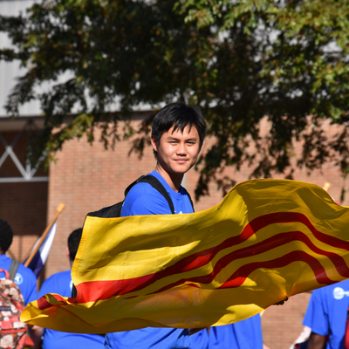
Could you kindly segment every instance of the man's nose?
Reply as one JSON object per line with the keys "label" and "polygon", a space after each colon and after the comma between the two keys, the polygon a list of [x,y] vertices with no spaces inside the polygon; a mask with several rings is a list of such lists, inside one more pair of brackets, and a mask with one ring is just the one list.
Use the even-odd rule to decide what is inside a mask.
{"label": "man's nose", "polygon": [[177,149],[177,153],[182,155],[186,155],[187,151],[186,148],[185,143],[179,143]]}

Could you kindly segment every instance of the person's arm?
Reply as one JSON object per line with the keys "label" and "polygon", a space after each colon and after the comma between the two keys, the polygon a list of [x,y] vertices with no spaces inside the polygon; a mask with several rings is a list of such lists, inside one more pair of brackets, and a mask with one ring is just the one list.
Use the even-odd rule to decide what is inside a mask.
{"label": "person's arm", "polygon": [[303,325],[308,327],[311,329],[311,333],[309,337],[308,342],[307,349],[322,349],[325,343],[327,335],[330,331],[328,313],[328,305],[327,300],[328,294],[324,292],[324,288],[313,291],[309,301],[308,307],[303,321]]}
{"label": "person's arm", "polygon": [[41,349],[41,340],[44,332],[44,328],[37,326],[30,326],[29,329],[30,335],[34,343],[34,349]]}
{"label": "person's arm", "polygon": [[[38,326],[34,326],[30,325],[29,329],[30,335],[34,343],[34,349],[41,349],[42,339],[44,335],[45,328]],[[52,288],[51,284],[52,276],[51,276],[43,282],[43,283],[40,290],[37,294],[37,298],[41,298],[43,296],[47,293],[53,293],[54,291],[54,287]]]}
{"label": "person's arm", "polygon": [[312,332],[309,338],[308,342],[307,349],[322,349],[325,343],[325,336],[317,334],[313,332]]}

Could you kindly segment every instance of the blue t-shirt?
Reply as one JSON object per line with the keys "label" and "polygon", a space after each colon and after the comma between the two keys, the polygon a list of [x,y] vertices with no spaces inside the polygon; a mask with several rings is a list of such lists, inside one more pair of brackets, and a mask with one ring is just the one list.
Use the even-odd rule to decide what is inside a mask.
{"label": "blue t-shirt", "polygon": [[[21,290],[26,306],[30,302],[37,299],[37,280],[35,275],[32,270],[26,267],[22,264],[19,265],[17,272],[15,276],[15,282]],[[5,255],[0,255],[0,269],[4,269],[7,271],[9,271],[11,263],[11,259]],[[3,272],[0,273],[0,278],[4,278],[5,276]]]}
{"label": "blue t-shirt", "polygon": [[344,281],[313,291],[308,306],[303,322],[303,325],[311,328],[314,333],[324,336],[329,335],[329,340],[327,344],[327,349],[344,349],[344,339],[347,315],[349,303],[349,280]]}
{"label": "blue t-shirt", "polygon": [[257,315],[230,325],[211,327],[208,336],[204,333],[205,330],[191,336],[192,344],[193,349],[263,349],[263,343],[261,325],[261,318],[259,313]]}
{"label": "blue t-shirt", "polygon": [[[105,347],[111,349],[132,349],[139,348],[146,349],[150,348],[155,349],[181,349],[190,348],[189,330],[185,329],[163,328],[153,328],[150,327],[137,330],[122,332],[118,332],[106,334],[106,338]],[[153,215],[172,214],[167,201],[161,194],[148,183],[137,183],[129,192],[126,198],[121,212],[121,216],[148,215]],[[149,174],[156,177],[165,188],[172,200],[176,214],[192,213],[193,209],[188,196],[182,186],[178,193],[173,190],[158,172],[154,171]]]}
{"label": "blue t-shirt", "polygon": [[194,349],[209,349],[209,332],[211,332],[212,328],[208,328],[210,329],[204,329],[190,336],[191,342],[191,348]]}
{"label": "blue t-shirt", "polygon": [[[86,348],[104,348],[104,335],[81,334],[61,332],[48,329],[44,329],[42,349],[66,349],[73,348],[71,349]],[[57,293],[65,297],[70,297],[71,295],[72,284],[71,271],[68,270],[63,272],[57,273],[46,279],[41,288],[39,294],[39,298],[48,293]]]}

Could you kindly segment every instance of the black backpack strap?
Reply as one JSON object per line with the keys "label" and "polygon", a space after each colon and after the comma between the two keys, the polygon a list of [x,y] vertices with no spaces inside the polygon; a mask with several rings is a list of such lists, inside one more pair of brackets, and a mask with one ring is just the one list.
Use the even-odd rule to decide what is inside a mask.
{"label": "black backpack strap", "polygon": [[72,291],[71,289],[72,293],[71,296],[72,298],[76,298],[77,296],[77,290],[75,285],[73,283],[72,286]]}
{"label": "black backpack strap", "polygon": [[190,195],[187,190],[183,187],[182,187],[185,192],[186,193],[188,197],[190,202],[193,209],[193,212],[195,212],[194,205]]}
{"label": "black backpack strap", "polygon": [[11,262],[11,264],[9,270],[9,279],[13,281],[15,280],[15,277],[20,263],[16,260],[12,259]]}
{"label": "black backpack strap", "polygon": [[172,213],[173,214],[175,214],[174,206],[172,201],[168,193],[164,187],[159,180],[155,177],[151,175],[144,175],[146,176],[142,176],[135,181],[126,188],[125,193],[125,198],[132,187],[138,183],[144,182],[149,184],[155,189],[165,198],[168,203],[169,206]]}

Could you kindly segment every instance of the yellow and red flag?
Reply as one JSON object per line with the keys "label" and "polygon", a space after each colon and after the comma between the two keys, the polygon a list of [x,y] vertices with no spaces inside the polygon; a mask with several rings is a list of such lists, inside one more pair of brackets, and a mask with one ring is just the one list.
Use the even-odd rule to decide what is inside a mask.
{"label": "yellow and red flag", "polygon": [[87,217],[84,226],[82,239],[72,270],[72,277],[77,289],[77,298],[67,298],[54,294],[48,294],[27,306],[20,318],[30,324],[67,332],[102,333],[137,329],[149,326],[158,327],[194,328],[228,324],[250,317],[275,303],[293,295],[337,282],[349,277],[349,208],[337,205],[324,190],[314,184],[285,180],[253,180],[236,185],[221,203],[210,209],[192,214],[111,218]]}

